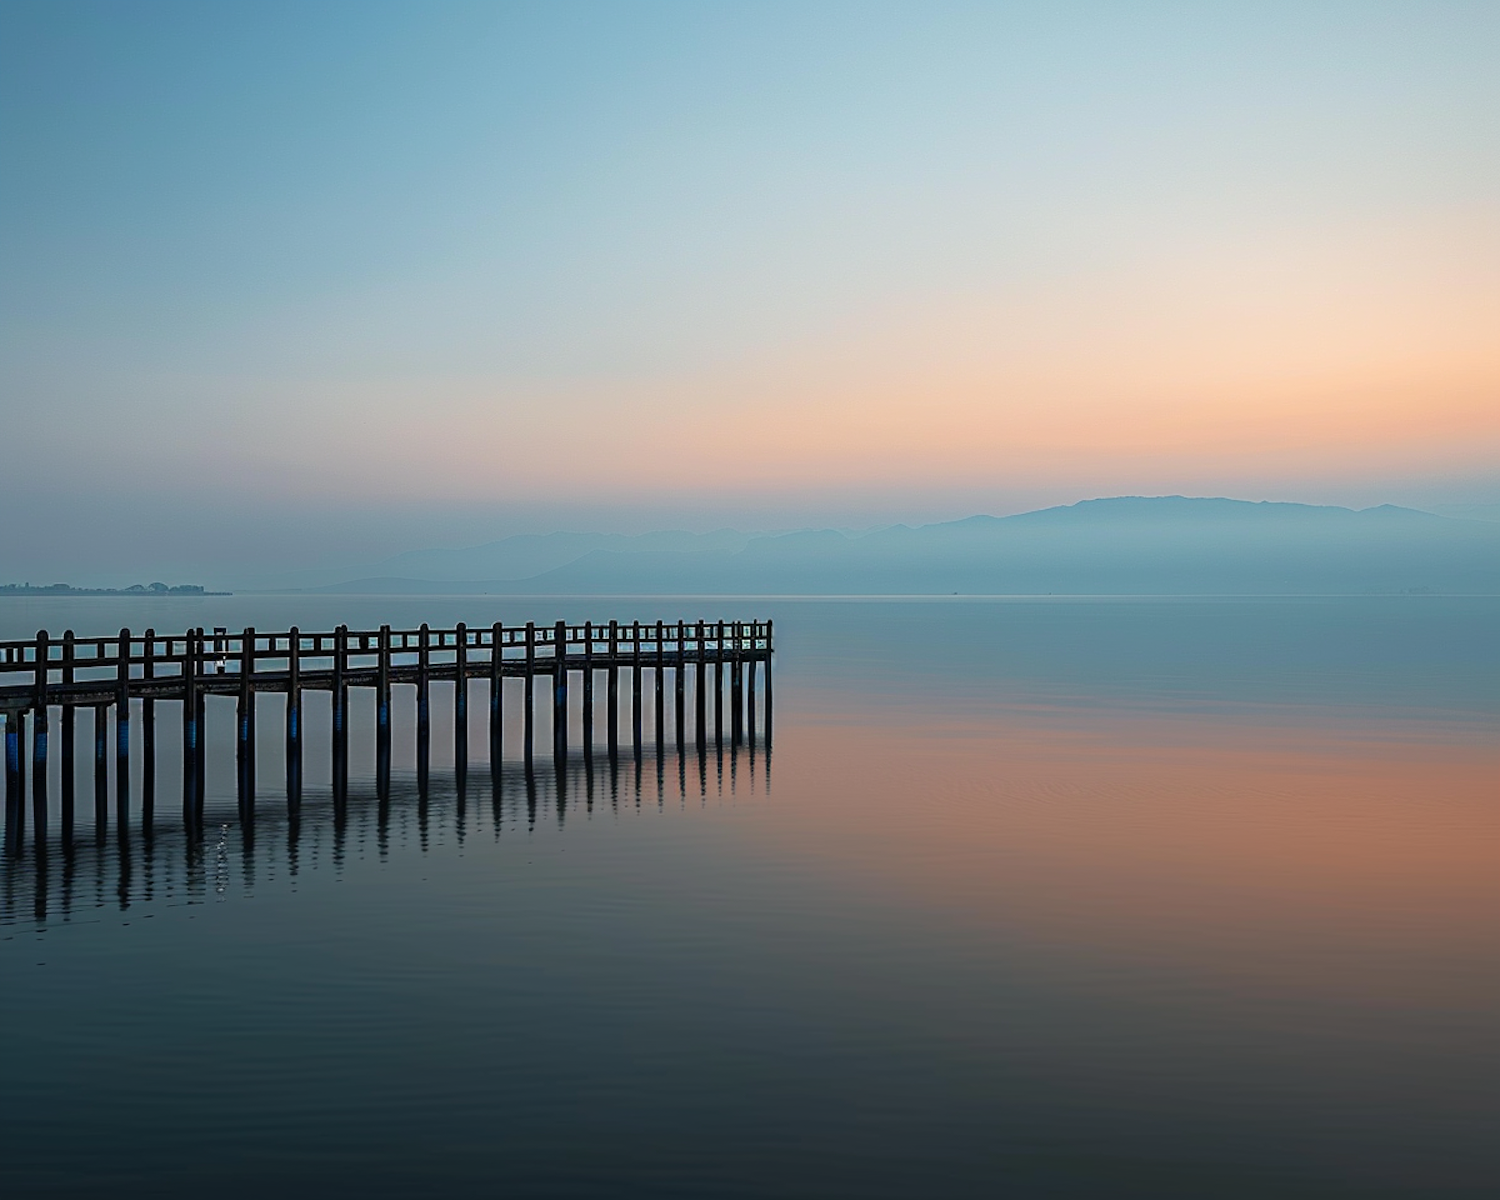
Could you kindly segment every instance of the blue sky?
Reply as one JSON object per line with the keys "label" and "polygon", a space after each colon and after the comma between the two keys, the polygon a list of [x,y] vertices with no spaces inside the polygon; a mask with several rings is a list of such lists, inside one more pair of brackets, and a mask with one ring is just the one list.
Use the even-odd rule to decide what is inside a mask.
{"label": "blue sky", "polygon": [[1497,503],[1500,477],[1500,9],[1493,5],[82,4],[0,4],[0,392],[7,452],[0,502],[29,516],[0,533],[0,575],[206,565],[234,555],[287,566],[547,528],[755,527],[934,519],[1124,492],[1188,492],[1344,502]]}

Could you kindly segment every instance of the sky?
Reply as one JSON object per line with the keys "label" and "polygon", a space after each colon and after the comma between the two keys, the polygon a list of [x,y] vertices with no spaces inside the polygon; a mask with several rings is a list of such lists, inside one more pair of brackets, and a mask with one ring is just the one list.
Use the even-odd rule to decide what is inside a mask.
{"label": "sky", "polygon": [[103,580],[361,563],[415,547],[480,543],[519,531],[860,527],[1006,513],[1104,495],[1177,493],[1349,504],[1500,507],[1500,4],[657,3],[0,2],[0,579]]}

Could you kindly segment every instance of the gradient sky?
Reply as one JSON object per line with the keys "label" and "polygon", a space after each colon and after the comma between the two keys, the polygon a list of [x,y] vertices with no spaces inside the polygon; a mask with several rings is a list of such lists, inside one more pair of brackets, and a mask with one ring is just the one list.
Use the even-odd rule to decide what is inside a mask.
{"label": "gradient sky", "polygon": [[475,543],[517,531],[919,522],[1125,493],[1189,493],[1351,504],[1500,505],[1500,4],[984,4],[14,3],[0,8],[0,580],[360,562],[414,546]]}

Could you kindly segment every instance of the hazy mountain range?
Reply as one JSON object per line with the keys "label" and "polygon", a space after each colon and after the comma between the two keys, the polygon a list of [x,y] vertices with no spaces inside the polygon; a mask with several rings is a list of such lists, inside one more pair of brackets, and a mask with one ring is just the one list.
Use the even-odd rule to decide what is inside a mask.
{"label": "hazy mountain range", "polygon": [[1451,518],[1388,505],[1366,509],[1171,496],[1100,499],[1001,518],[986,516],[916,527],[896,526],[853,534],[824,529],[755,537],[726,529],[706,534],[662,532],[636,536],[571,533],[519,536],[473,548],[414,551],[307,590],[362,593],[635,594],[1294,594],[1438,593],[1500,594],[1500,524]]}

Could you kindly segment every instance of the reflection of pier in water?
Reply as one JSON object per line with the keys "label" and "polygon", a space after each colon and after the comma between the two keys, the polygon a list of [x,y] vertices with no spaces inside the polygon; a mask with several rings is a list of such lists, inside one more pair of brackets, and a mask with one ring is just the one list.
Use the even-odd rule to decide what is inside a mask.
{"label": "reflection of pier in water", "polygon": [[258,879],[284,870],[293,879],[304,869],[329,866],[338,878],[350,855],[372,855],[385,861],[395,847],[414,846],[425,855],[435,841],[528,834],[549,822],[564,830],[567,822],[663,809],[668,801],[702,803],[770,792],[771,751],[766,741],[720,741],[690,747],[647,744],[640,755],[596,754],[576,751],[538,767],[496,761],[486,770],[429,772],[425,785],[413,774],[398,774],[379,792],[371,779],[357,782],[340,797],[321,790],[296,806],[276,806],[247,821],[228,811],[205,822],[159,821],[142,833],[54,846],[31,861],[12,859],[0,870],[0,926],[74,919],[94,910],[128,911],[137,904],[201,904],[235,891],[253,892]]}
{"label": "reflection of pier in water", "polygon": [[[636,777],[646,771],[645,708],[652,708],[657,793],[666,794],[667,757],[676,757],[677,791],[688,794],[688,737],[695,748],[700,788],[706,795],[710,744],[719,763],[728,740],[732,774],[742,745],[752,754],[758,737],[769,752],[772,718],[772,622],[560,623],[556,625],[402,630],[336,630],[330,633],[189,630],[179,637],[121,630],[118,638],[77,638],[70,630],[56,642],[43,630],[31,641],[0,642],[0,716],[5,721],[5,848],[12,857],[24,854],[29,777],[34,846],[44,859],[55,773],[61,845],[71,847],[75,836],[76,710],[92,713],[94,841],[105,839],[113,793],[117,836],[124,843],[131,830],[132,715],[139,714],[140,829],[147,834],[154,828],[157,773],[155,705],[175,701],[181,712],[182,826],[201,837],[205,817],[208,696],[235,698],[236,786],[239,825],[252,827],[256,811],[257,699],[263,691],[285,695],[285,792],[287,816],[295,822],[303,792],[303,692],[323,691],[329,694],[331,794],[337,808],[349,799],[349,689],[368,688],[375,692],[374,792],[382,800],[392,791],[392,685],[410,685],[415,691],[415,787],[423,797],[430,791],[433,683],[452,683],[453,762],[457,795],[464,796],[469,768],[469,693],[476,680],[487,686],[489,761],[497,773],[504,760],[506,680],[519,681],[525,775],[533,788],[538,706],[549,716],[556,791],[565,797],[570,766],[570,676],[580,676],[581,760],[586,793],[592,797],[596,756],[608,764],[617,789],[621,758],[622,684],[631,709],[624,739]],[[50,762],[49,743],[53,708],[61,715],[61,762]],[[596,734],[596,684],[604,676],[603,746]],[[541,677],[552,686],[551,704],[537,705],[534,682]],[[668,754],[668,707],[677,753]],[[764,687],[758,703],[756,669],[764,666]]]}

